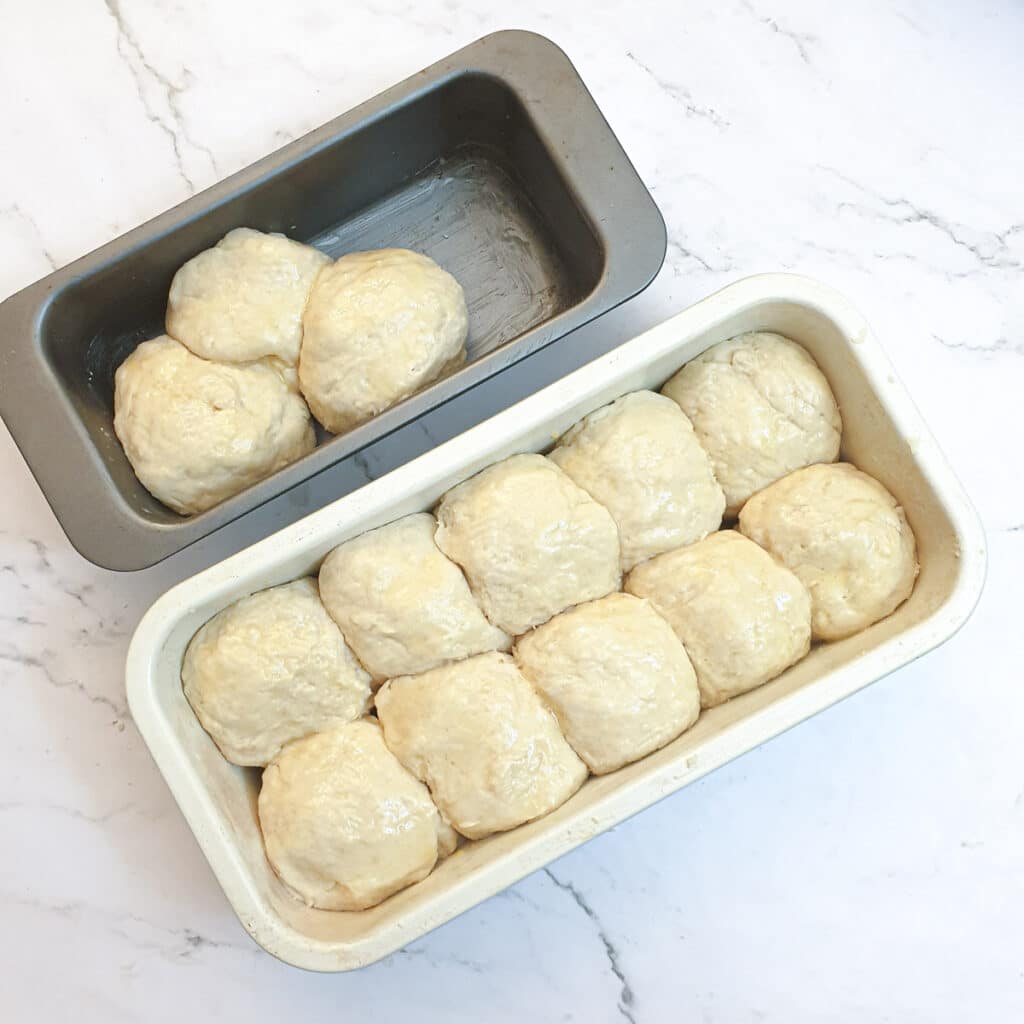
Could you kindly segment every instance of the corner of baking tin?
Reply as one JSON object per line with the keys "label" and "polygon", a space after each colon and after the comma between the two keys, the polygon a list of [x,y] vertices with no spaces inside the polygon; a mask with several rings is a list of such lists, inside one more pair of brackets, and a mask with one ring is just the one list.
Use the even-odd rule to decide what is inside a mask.
{"label": "corner of baking tin", "polygon": [[508,28],[489,33],[468,46],[467,50],[477,47],[492,46],[502,49],[501,56],[519,58],[525,53],[538,55],[543,54],[547,58],[554,58],[570,66],[575,74],[575,68],[570,58],[563,48],[547,36],[529,29],[515,28]]}

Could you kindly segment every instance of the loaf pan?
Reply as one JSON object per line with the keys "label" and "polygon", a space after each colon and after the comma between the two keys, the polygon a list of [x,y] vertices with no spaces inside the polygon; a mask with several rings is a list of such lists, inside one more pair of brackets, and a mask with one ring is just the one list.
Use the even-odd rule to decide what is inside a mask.
{"label": "loaf pan", "polygon": [[[660,213],[566,55],[549,40],[528,32],[508,31],[489,35],[215,186],[17,294],[0,305],[0,413],[71,542],[85,557],[104,567],[129,571],[151,565],[360,449],[633,296],[653,280],[665,257],[665,229]],[[471,318],[467,366],[345,435],[323,437],[316,451],[203,514],[182,518],[151,497],[138,482],[112,430],[113,373],[140,340],[162,333],[168,288],[177,267],[239,225],[280,232],[318,246],[332,256],[361,249],[397,246],[424,251],[456,276],[465,289]]]}
{"label": "loaf pan", "polygon": [[[127,660],[127,690],[131,713],[240,920],[259,945],[291,964],[322,971],[348,970],[379,959],[665,796],[930,650],[950,637],[964,623],[979,598],[985,571],[984,533],[973,509],[865,322],[842,297],[812,281],[787,275],[765,275],[735,284],[427,454],[175,587],[156,603],[138,626]],[[256,814],[259,772],[230,766],[200,726],[182,694],[179,671],[186,646],[197,628],[225,606],[249,593],[316,572],[323,557],[338,543],[407,514],[431,508],[446,490],[493,462],[519,452],[542,451],[582,416],[635,389],[659,387],[677,368],[717,341],[751,330],[778,331],[804,344],[824,370],[838,399],[844,420],[843,456],[882,481],[901,501],[916,535],[921,569],[913,595],[891,616],[852,638],[814,648],[809,656],[767,685],[703,713],[693,727],[663,749],[609,775],[590,778],[568,802],[548,816],[506,833],[463,846],[426,879],[369,910],[349,913],[307,909],[283,888],[264,856]]]}

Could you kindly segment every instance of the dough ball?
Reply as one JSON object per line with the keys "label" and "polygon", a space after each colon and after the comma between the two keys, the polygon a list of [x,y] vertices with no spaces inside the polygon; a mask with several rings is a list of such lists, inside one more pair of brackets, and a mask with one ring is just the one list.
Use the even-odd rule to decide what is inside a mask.
{"label": "dough ball", "polygon": [[508,655],[492,651],[421,674],[390,679],[377,694],[376,705],[388,747],[410,771],[429,786],[433,798],[447,820],[465,837],[476,839],[517,826],[552,811],[570,797],[584,781],[588,772],[562,735],[554,717]]}
{"label": "dough ball", "polygon": [[455,849],[456,836],[439,815],[425,786],[408,773],[386,747],[378,723],[365,717],[291,743],[263,773],[258,809],[268,859],[282,881],[308,905],[329,910],[361,910],[376,905],[394,893],[426,877],[440,859]]}
{"label": "dough ball", "polygon": [[680,369],[663,387],[663,393],[678,403],[692,422],[698,439],[708,453],[727,500],[727,514],[734,515],[751,495],[788,473],[813,463],[832,462],[838,457],[842,421],[830,386],[810,355],[800,345],[775,333],[749,333],[715,345]]}
{"label": "dough ball", "polygon": [[163,336],[140,344],[115,373],[114,429],[139,480],[153,496],[182,515],[203,512],[313,450],[316,438],[304,401],[268,363],[230,365],[204,361],[173,339]]}
{"label": "dough ball", "polygon": [[413,674],[489,650],[510,648],[510,637],[489,623],[473,598],[462,571],[439,550],[434,541],[436,523],[432,515],[424,513],[412,515],[349,540],[333,550],[324,561],[319,574],[322,600],[363,664],[378,681],[392,676]]}
{"label": "dough ball", "polygon": [[302,315],[315,278],[330,259],[320,251],[277,234],[266,234],[245,227],[230,231],[217,245],[200,253],[177,270],[171,285],[166,318],[167,333],[203,358],[235,363],[275,357],[291,367],[297,363],[302,337]]}
{"label": "dough ball", "polygon": [[286,743],[341,722],[356,719],[366,712],[370,697],[370,678],[349,649],[341,633],[320,602],[315,580],[307,578],[252,594],[218,613],[195,634],[187,649],[182,668],[183,690],[201,723],[228,760],[238,765],[261,766],[272,760]]}
{"label": "dough ball", "polygon": [[765,551],[735,531],[720,531],[693,545],[663,554],[632,570],[625,587],[631,594],[647,598],[669,623],[683,643],[695,669],[701,693],[701,705],[707,709],[764,684],[808,653],[810,642],[810,597],[803,585],[792,572],[775,562]]}
{"label": "dough ball", "polygon": [[854,634],[890,614],[911,595],[918,570],[915,539],[902,508],[881,483],[846,463],[810,466],[781,479],[751,498],[741,511],[739,529],[795,573],[811,593],[813,634],[821,640],[835,640]]}
{"label": "dough ball", "polygon": [[512,457],[491,466],[449,491],[438,504],[436,541],[441,550],[464,569],[473,593],[491,622],[512,635],[520,634],[572,605],[600,597],[620,587],[620,553],[617,529],[609,513],[549,460],[540,455],[526,454]]}
{"label": "dough ball", "polygon": [[615,593],[560,614],[516,641],[515,658],[520,668],[554,712],[569,743],[596,775],[611,772],[664,746],[691,725],[699,717],[700,697],[696,676],[685,649],[667,622],[645,601],[626,594]]}
{"label": "dough ball", "polygon": [[563,436],[549,457],[594,498],[609,510],[618,528],[622,553],[622,567],[626,570],[654,555],[700,540],[720,526],[726,499],[687,417],[673,401],[649,391],[640,391],[627,395],[585,417]]}
{"label": "dough ball", "polygon": [[299,364],[299,384],[316,418],[332,433],[343,433],[402,401],[464,363],[469,318],[462,288],[454,278],[426,256],[406,250],[388,249],[345,255],[321,273],[310,295],[304,318],[304,337]]}

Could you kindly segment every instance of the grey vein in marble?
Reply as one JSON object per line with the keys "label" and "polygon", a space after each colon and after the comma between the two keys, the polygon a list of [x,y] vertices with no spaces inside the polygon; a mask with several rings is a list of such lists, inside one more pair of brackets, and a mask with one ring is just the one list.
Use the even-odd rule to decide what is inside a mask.
{"label": "grey vein in marble", "polygon": [[[106,911],[82,901],[53,902],[12,892],[0,892],[0,904],[17,905],[54,915],[69,920],[91,917],[102,921],[109,932],[123,939],[136,949],[152,951],[171,961],[188,959],[207,949],[239,952],[261,958],[263,954],[253,943],[244,944],[212,939],[188,927],[172,928],[160,925],[137,914]],[[165,942],[147,940],[132,934],[127,927],[132,925],[141,926],[172,941],[170,945]]]}
{"label": "grey vein in marble", "polygon": [[[92,692],[83,682],[77,679],[60,679],[53,670],[42,658],[14,650],[0,650],[0,663],[19,665],[26,669],[38,671],[49,685],[56,689],[70,689],[80,694],[92,704],[108,706],[119,718],[127,717],[127,707],[102,694]],[[42,655],[52,657],[53,651],[43,650]]]}
{"label": "grey vein in marble", "polygon": [[41,231],[35,219],[18,203],[11,203],[0,211],[6,215],[15,217],[25,223],[38,242],[38,251],[52,270],[57,270],[59,266],[58,262],[46,245]]}
{"label": "grey vein in marble", "polygon": [[[1014,223],[999,231],[985,232],[948,220],[935,211],[919,205],[907,198],[888,196],[857,181],[834,167],[819,165],[820,169],[833,176],[873,201],[875,205],[843,200],[836,204],[836,210],[848,209],[859,215],[898,224],[927,224],[943,235],[956,246],[971,254],[982,266],[997,269],[1020,270],[1024,268],[1019,260],[1010,257],[1009,239],[1024,231],[1024,223]],[[976,235],[972,241],[970,234]]]}
{"label": "grey vein in marble", "polygon": [[643,62],[630,51],[626,51],[627,58],[648,75],[652,81],[658,88],[683,107],[687,114],[706,120],[718,128],[723,130],[729,127],[730,122],[712,107],[700,105],[695,102],[690,91],[683,86],[669,81],[658,75],[650,66]]}
{"label": "grey vein in marble", "polygon": [[962,350],[989,355],[1000,353],[1009,353],[1019,355],[1024,355],[1024,340],[1014,340],[1004,336],[997,338],[990,343],[986,344],[963,341],[954,341],[932,333],[932,337],[944,347],[955,350]]}
{"label": "grey vein in marble", "polygon": [[816,37],[805,33],[799,33],[780,25],[777,20],[758,11],[749,0],[741,0],[742,6],[762,24],[766,26],[774,33],[790,41],[796,49],[803,63],[812,67],[808,46],[817,42]]}
{"label": "grey vein in marble", "polygon": [[[121,9],[121,0],[104,0],[105,6],[117,29],[117,51],[134,79],[138,96],[148,120],[158,127],[168,138],[173,150],[177,171],[191,193],[196,192],[196,183],[185,168],[183,143],[206,156],[215,175],[219,174],[217,163],[211,150],[191,137],[186,127],[179,99],[186,88],[175,83],[163,74],[148,60],[138,39],[131,29]],[[147,75],[164,94],[171,123],[155,110],[146,95],[145,80]],[[183,68],[184,73],[188,75],[188,68]]]}
{"label": "grey vein in marble", "polygon": [[568,880],[560,880],[548,866],[542,870],[558,888],[568,893],[576,904],[593,924],[607,958],[610,969],[621,985],[621,991],[618,1003],[618,1010],[621,1016],[632,1024],[636,1024],[633,1008],[635,1000],[633,991],[620,964],[618,950],[609,938],[599,917],[580,891]]}

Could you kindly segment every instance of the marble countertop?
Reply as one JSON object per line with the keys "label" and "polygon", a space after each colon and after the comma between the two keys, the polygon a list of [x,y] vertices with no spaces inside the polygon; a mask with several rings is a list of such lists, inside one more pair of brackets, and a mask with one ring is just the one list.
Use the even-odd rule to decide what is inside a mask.
{"label": "marble countertop", "polygon": [[[1012,1],[935,5],[922,0],[835,5],[789,0],[626,4],[607,2],[469,4],[454,0],[202,4],[200,0],[45,0],[2,4],[0,88],[5,157],[0,163],[0,297],[9,294],[475,38],[511,24],[545,33],[567,49],[662,209],[670,232],[667,264],[650,290],[562,346],[555,346],[409,430],[146,573],[119,575],[90,566],[68,544],[5,430],[0,436],[0,820],[0,1016],[10,1021],[357,1020],[596,1022],[1005,1021],[1024,1019],[1024,628],[1024,473],[1020,408],[1024,391],[1024,62],[1020,58],[1024,8]],[[236,921],[126,712],[122,673],[127,641],[147,605],[171,584],[341,494],[731,281],[773,268],[810,274],[847,293],[865,312],[975,502],[989,534],[990,580],[974,619],[945,647],[651,809],[371,969],[344,976],[305,975],[262,954]]]}

